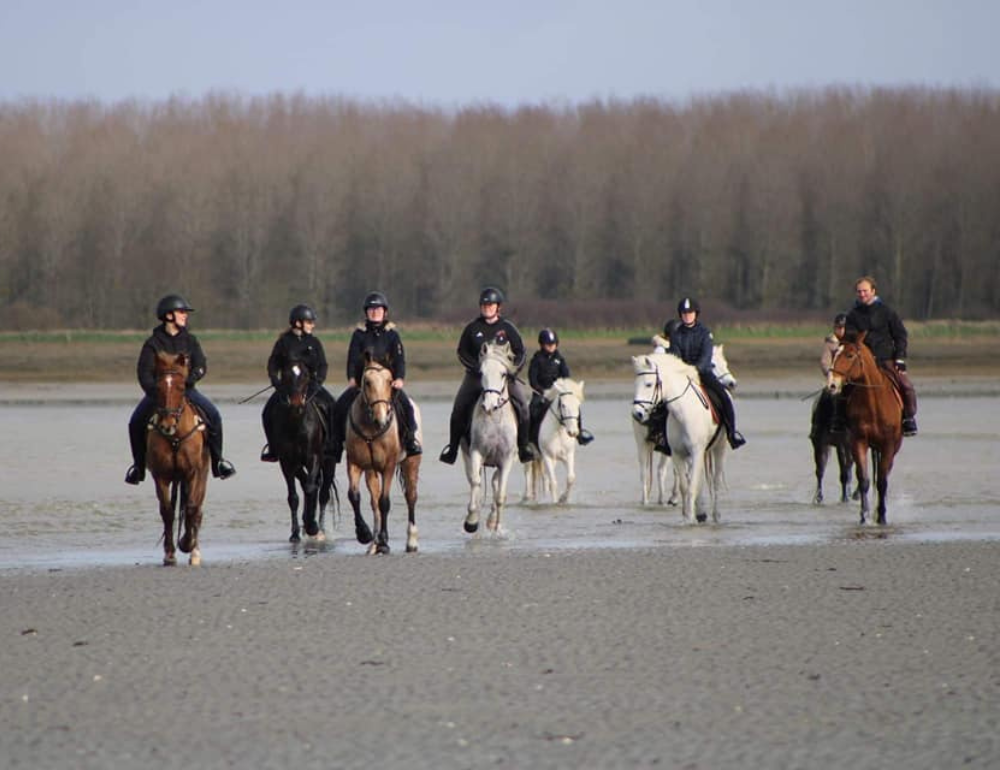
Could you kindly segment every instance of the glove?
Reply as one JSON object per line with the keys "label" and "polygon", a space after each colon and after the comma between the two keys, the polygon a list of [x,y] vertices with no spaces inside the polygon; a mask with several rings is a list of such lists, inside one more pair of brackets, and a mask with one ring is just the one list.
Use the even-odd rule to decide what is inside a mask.
{"label": "glove", "polygon": [[900,359],[895,361],[895,366],[897,371],[906,373],[907,368],[905,360]]}

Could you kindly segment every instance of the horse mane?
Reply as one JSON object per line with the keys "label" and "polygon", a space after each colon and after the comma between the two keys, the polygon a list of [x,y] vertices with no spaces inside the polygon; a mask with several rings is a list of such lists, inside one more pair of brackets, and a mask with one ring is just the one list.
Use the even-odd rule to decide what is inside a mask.
{"label": "horse mane", "polygon": [[551,401],[558,397],[562,393],[569,393],[576,397],[582,404],[584,401],[584,381],[577,382],[571,378],[558,378],[543,394],[544,398]]}
{"label": "horse mane", "polygon": [[647,361],[656,366],[659,370],[688,376],[697,380],[699,375],[696,368],[686,363],[678,356],[666,352],[662,353],[651,353],[632,357],[634,370],[636,374],[646,371],[650,365]]}
{"label": "horse mane", "polygon": [[487,359],[495,359],[503,363],[509,374],[513,374],[516,370],[513,359],[510,343],[506,341],[501,344],[492,341],[488,342],[484,342],[481,348],[479,359],[480,363]]}
{"label": "horse mane", "polygon": [[187,355],[183,353],[174,354],[161,351],[157,351],[154,370],[157,375],[172,370],[178,371],[182,376],[185,383],[190,370],[189,360]]}

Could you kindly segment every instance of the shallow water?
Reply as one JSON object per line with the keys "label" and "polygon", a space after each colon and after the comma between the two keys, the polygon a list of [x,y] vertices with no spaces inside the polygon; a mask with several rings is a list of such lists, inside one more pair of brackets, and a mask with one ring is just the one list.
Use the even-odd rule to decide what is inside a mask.
{"label": "shallow water", "polygon": [[[835,457],[826,471],[824,506],[813,506],[814,477],[808,432],[810,403],[796,398],[743,398],[738,401],[740,425],[750,444],[727,457],[728,489],[722,494],[721,524],[685,525],[676,507],[641,506],[637,464],[629,414],[631,382],[584,403],[585,423],[598,439],[577,452],[577,484],[570,505],[520,504],[525,478],[519,468],[512,473],[503,536],[469,536],[461,530],[469,491],[460,462],[449,468],[435,459],[444,443],[450,400],[430,397],[422,401],[425,447],[417,515],[422,552],[465,554],[485,550],[505,552],[600,548],[726,546],[864,541],[874,539],[905,542],[1000,538],[1000,488],[995,475],[1000,459],[1000,397],[926,397],[920,402],[920,436],[906,440],[890,479],[888,527],[858,526],[858,504],[839,504]],[[0,569],[73,567],[120,564],[159,564],[162,555],[159,517],[152,483],[131,487],[121,481],[129,462],[126,426],[132,403],[102,403],[86,398],[82,402],[2,403],[0,413],[6,439],[0,445],[0,525]],[[328,511],[326,544],[294,546],[286,541],[291,528],[280,469],[257,461],[263,438],[259,420],[261,403],[240,405],[205,391],[218,402],[225,420],[227,453],[240,472],[227,482],[210,481],[201,540],[204,565],[237,560],[363,554],[364,548],[354,540],[343,465],[337,468],[342,512]],[[397,487],[390,517],[390,542],[395,554],[404,551],[406,508]]]}

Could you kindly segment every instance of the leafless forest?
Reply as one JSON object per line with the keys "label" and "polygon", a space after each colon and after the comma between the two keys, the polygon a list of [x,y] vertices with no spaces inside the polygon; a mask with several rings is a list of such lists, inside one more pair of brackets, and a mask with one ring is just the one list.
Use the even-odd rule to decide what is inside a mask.
{"label": "leafless forest", "polygon": [[656,100],[539,105],[510,110],[487,104],[449,110],[421,105],[282,95],[254,98],[229,93],[151,103],[25,101],[0,104],[0,324],[5,328],[147,328],[156,298],[169,291],[184,292],[199,310],[199,327],[274,328],[294,302],[310,302],[330,321],[357,317],[363,293],[377,287],[389,293],[397,317],[445,321],[470,317],[481,285],[496,282],[521,309],[560,306],[582,325],[611,325],[654,307],[656,322],[681,294],[692,293],[736,314],[819,314],[848,305],[855,276],[870,272],[879,279],[881,294],[908,318],[983,318],[1000,316],[1000,93],[991,90],[833,89],[782,94],[738,93],[676,103]]}

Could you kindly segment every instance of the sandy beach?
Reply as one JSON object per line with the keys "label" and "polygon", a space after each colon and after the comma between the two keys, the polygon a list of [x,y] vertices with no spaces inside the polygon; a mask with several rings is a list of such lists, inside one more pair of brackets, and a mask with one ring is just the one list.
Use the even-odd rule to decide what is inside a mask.
{"label": "sandy beach", "polygon": [[881,541],[873,536],[843,545],[677,548],[512,554],[487,542],[469,542],[469,554],[327,558],[304,551],[294,558],[227,563],[198,569],[145,566],[4,573],[0,694],[0,760],[5,768],[289,767],[390,768],[571,767],[788,768],[995,767],[999,761],[1000,653],[997,646],[1000,542],[904,543]]}

